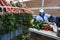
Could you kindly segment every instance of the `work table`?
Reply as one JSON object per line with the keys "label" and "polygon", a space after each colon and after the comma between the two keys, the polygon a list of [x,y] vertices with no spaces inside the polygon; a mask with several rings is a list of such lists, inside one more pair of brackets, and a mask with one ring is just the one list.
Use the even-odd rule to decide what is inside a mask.
{"label": "work table", "polygon": [[60,36],[59,38],[56,33],[51,31],[42,30],[38,30],[34,28],[29,28],[29,31],[37,34],[45,36],[53,39],[60,40]]}

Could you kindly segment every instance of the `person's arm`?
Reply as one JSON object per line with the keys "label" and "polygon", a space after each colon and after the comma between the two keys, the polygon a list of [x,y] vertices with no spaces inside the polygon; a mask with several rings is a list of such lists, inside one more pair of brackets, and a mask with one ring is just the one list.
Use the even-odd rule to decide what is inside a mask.
{"label": "person's arm", "polygon": [[43,21],[39,15],[37,15],[36,20],[37,21]]}
{"label": "person's arm", "polygon": [[46,15],[51,22],[55,22],[56,21],[56,17],[52,15],[48,14],[46,14]]}
{"label": "person's arm", "polygon": [[53,15],[48,14],[44,14],[49,18]]}
{"label": "person's arm", "polygon": [[52,21],[53,22],[57,21],[56,20],[56,17],[51,15],[50,18]]}

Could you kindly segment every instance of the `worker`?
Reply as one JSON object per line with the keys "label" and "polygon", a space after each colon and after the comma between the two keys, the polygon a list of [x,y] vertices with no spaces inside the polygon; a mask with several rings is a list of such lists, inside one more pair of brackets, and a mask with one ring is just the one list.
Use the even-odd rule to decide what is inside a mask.
{"label": "worker", "polygon": [[36,18],[37,21],[49,22],[48,19],[53,17],[53,16],[44,12],[44,9],[40,9],[39,12],[39,14]]}

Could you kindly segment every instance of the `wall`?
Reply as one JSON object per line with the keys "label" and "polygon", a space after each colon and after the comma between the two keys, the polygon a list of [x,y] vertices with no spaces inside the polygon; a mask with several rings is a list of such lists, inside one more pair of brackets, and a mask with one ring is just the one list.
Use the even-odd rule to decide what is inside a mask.
{"label": "wall", "polygon": [[[26,6],[30,8],[35,7],[41,7],[41,4],[42,0],[33,0],[30,2],[25,3],[28,5]],[[45,7],[50,6],[60,6],[60,0],[45,0],[45,4],[44,5]],[[46,10],[44,11],[48,13],[56,16],[60,16],[60,10]],[[34,10],[34,14],[36,14],[37,15],[39,10]]]}

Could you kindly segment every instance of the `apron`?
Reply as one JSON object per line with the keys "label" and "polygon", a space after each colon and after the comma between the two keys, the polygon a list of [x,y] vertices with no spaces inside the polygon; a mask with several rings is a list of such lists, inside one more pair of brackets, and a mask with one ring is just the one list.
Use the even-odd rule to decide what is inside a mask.
{"label": "apron", "polygon": [[44,15],[40,15],[42,18],[44,22],[45,20],[44,18],[45,14],[45,13],[42,14]]}

